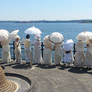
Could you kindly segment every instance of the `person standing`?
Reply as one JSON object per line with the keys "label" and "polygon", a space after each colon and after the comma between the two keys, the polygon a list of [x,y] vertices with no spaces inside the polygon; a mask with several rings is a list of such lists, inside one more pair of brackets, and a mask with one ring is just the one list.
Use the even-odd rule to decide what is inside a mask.
{"label": "person standing", "polygon": [[62,45],[63,41],[62,43],[55,43],[55,56],[54,57],[55,65],[60,65],[60,63],[63,58],[63,50]]}
{"label": "person standing", "polygon": [[15,46],[15,53],[16,59],[16,63],[21,63],[22,62],[21,51],[20,38],[21,37],[17,36],[14,44]]}
{"label": "person standing", "polygon": [[82,41],[83,40],[78,40],[78,41],[75,45],[75,50],[76,50],[75,54],[75,58],[74,65],[77,67],[83,67],[85,65],[85,61],[84,50],[84,45]]}
{"label": "person standing", "polygon": [[51,65],[52,63],[52,44],[49,40],[49,35],[48,35],[44,37],[44,45],[43,56],[43,60],[45,65]]}
{"label": "person standing", "polygon": [[66,51],[65,49],[64,53],[64,57],[63,62],[66,66],[67,63],[68,65],[73,64],[74,59],[72,50]]}
{"label": "person standing", "polygon": [[30,40],[30,35],[28,34],[27,33],[26,38],[24,41],[25,54],[26,63],[30,63],[31,67],[32,65],[32,53]]}
{"label": "person standing", "polygon": [[33,64],[42,64],[43,63],[41,51],[41,41],[39,36],[36,36],[34,43],[34,51],[33,60]]}
{"label": "person standing", "polygon": [[87,68],[89,68],[89,70],[92,66],[92,39],[90,39],[87,44],[87,45],[86,58],[85,62],[86,61]]}
{"label": "person standing", "polygon": [[73,47],[74,43],[72,39],[67,40],[64,44],[64,57],[63,62],[65,65],[69,64],[67,65],[73,64],[74,59],[73,54]]}
{"label": "person standing", "polygon": [[10,51],[9,40],[5,40],[1,42],[2,48],[2,62],[5,63],[10,63],[11,61],[11,56]]}

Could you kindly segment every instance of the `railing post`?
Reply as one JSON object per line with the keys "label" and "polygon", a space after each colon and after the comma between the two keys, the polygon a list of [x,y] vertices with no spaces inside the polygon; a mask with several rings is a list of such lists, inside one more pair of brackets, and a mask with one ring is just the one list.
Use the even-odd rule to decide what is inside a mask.
{"label": "railing post", "polygon": [[41,48],[42,56],[43,58],[43,48],[44,46],[42,41],[41,44]]}
{"label": "railing post", "polygon": [[75,42],[74,44],[74,51],[73,51],[75,55],[76,50],[75,47]]}
{"label": "railing post", "polygon": [[[1,43],[0,41],[0,52],[2,47]],[[0,58],[2,58],[2,51],[0,54]]]}
{"label": "railing post", "polygon": [[13,41],[13,60],[15,60],[15,44],[14,46],[15,41]]}

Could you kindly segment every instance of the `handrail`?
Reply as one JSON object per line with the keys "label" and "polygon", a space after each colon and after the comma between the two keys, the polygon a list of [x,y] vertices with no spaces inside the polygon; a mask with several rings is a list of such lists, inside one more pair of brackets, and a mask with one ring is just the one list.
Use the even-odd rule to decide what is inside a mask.
{"label": "handrail", "polygon": [[[15,52],[14,54],[15,49],[14,42],[9,44],[10,46],[10,51],[12,51],[11,54],[13,60],[15,60]],[[42,41],[41,44],[41,48],[42,58],[43,56],[44,45]],[[21,47],[22,51],[24,50],[24,45],[25,44],[21,43]],[[73,51],[74,55],[76,51],[75,49],[75,45],[74,43]],[[23,53],[21,54],[24,55]],[[0,56],[1,58],[1,54]],[[32,46],[33,48],[33,45]]]}

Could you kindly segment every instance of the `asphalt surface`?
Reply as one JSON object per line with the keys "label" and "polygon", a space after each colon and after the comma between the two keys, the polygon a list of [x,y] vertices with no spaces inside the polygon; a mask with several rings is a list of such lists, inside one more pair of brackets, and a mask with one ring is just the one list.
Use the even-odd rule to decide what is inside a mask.
{"label": "asphalt surface", "polygon": [[32,90],[28,91],[31,92],[92,92],[92,70],[87,70],[86,68],[84,69],[75,68],[71,66],[71,67],[60,66],[54,67],[37,66],[35,64],[31,69],[29,66],[25,65],[26,66],[20,65],[15,65],[11,64],[13,65],[6,65],[5,70],[6,73],[15,73],[20,74],[29,78],[32,82]]}

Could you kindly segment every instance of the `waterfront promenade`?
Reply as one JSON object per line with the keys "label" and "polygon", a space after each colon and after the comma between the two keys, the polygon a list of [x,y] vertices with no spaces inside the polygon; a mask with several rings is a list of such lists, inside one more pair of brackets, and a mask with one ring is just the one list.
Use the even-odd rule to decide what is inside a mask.
{"label": "waterfront promenade", "polygon": [[56,66],[50,67],[41,66],[33,65],[33,67],[31,68],[26,65],[25,66],[21,65],[18,65],[12,64],[10,65],[4,65],[6,66],[5,68],[5,72],[8,73],[15,73],[23,75],[29,78],[32,82],[32,90],[29,92],[92,92],[92,70],[82,69],[74,68],[73,66],[67,67],[63,66],[63,65],[55,67]]}

